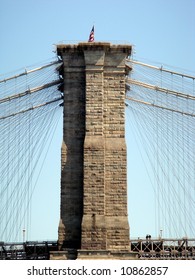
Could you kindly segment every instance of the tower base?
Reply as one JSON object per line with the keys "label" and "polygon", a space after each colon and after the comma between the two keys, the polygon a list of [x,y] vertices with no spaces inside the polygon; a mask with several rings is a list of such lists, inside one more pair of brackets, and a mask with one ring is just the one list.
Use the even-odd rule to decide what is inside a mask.
{"label": "tower base", "polygon": [[96,260],[133,260],[137,259],[137,254],[134,254],[136,253],[126,251],[122,252],[114,252],[107,250],[89,251],[91,250],[78,250],[78,254],[77,259],[82,260],[87,260],[91,259]]}
{"label": "tower base", "polygon": [[138,259],[137,254],[137,253],[125,251],[123,252],[115,252],[107,250],[82,250],[66,249],[68,250],[60,251],[54,251],[50,252],[50,260],[98,260],[134,260]]}

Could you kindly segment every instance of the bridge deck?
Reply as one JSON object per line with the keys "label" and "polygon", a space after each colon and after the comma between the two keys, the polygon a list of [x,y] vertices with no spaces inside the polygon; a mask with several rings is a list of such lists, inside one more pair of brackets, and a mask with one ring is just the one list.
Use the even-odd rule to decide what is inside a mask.
{"label": "bridge deck", "polygon": [[14,260],[35,260],[33,259],[40,260],[45,260],[49,259],[50,253],[50,251],[56,251],[57,249],[57,242],[55,241],[45,241],[41,242],[35,241],[31,241],[33,242],[15,243],[7,243],[1,242],[0,245],[0,259],[3,260],[7,259]]}
{"label": "bridge deck", "polygon": [[[155,239],[148,238],[144,239],[139,239],[131,240],[130,245],[130,252],[136,252],[139,259],[176,259],[195,260],[195,239],[189,239],[185,238],[181,239]],[[0,242],[0,260],[4,260],[8,259],[15,260],[46,260],[50,258],[50,251],[58,251],[58,246],[57,241],[44,241],[40,242],[36,241],[30,241],[32,242],[8,243]]]}

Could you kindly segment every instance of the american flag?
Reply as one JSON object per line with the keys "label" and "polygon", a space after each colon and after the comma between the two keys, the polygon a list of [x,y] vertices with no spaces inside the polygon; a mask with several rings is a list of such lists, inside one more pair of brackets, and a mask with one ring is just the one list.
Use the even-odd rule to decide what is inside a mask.
{"label": "american flag", "polygon": [[90,33],[88,42],[93,42],[94,40],[94,26],[93,26]]}

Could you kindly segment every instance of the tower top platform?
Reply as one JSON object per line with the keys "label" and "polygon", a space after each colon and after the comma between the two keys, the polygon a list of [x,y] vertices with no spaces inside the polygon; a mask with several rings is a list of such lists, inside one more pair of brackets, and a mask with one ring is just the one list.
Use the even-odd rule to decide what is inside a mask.
{"label": "tower top platform", "polygon": [[61,53],[62,50],[75,49],[79,49],[83,50],[90,49],[106,49],[119,50],[123,49],[123,52],[131,53],[132,47],[133,46],[129,43],[119,43],[103,42],[99,41],[101,42],[81,42],[70,44],[72,43],[58,44],[56,45],[57,49],[57,53]]}

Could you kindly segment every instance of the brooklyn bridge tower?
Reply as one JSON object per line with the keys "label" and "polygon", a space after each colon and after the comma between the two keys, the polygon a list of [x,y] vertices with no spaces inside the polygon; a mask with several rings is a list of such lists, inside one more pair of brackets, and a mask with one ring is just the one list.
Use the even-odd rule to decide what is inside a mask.
{"label": "brooklyn bridge tower", "polygon": [[131,45],[114,45],[103,42],[95,42],[91,43],[82,43],[71,45],[57,45],[57,53],[63,63],[58,73],[63,77],[64,110],[63,125],[63,139],[61,157],[61,206],[58,241],[60,251],[52,254],[51,258],[72,259],[76,258],[81,259],[97,258],[128,259],[133,257],[129,252],[129,228],[127,212],[127,184],[126,167],[127,163],[126,154],[124,109],[125,105],[125,79],[126,73],[125,60],[131,53]]}

